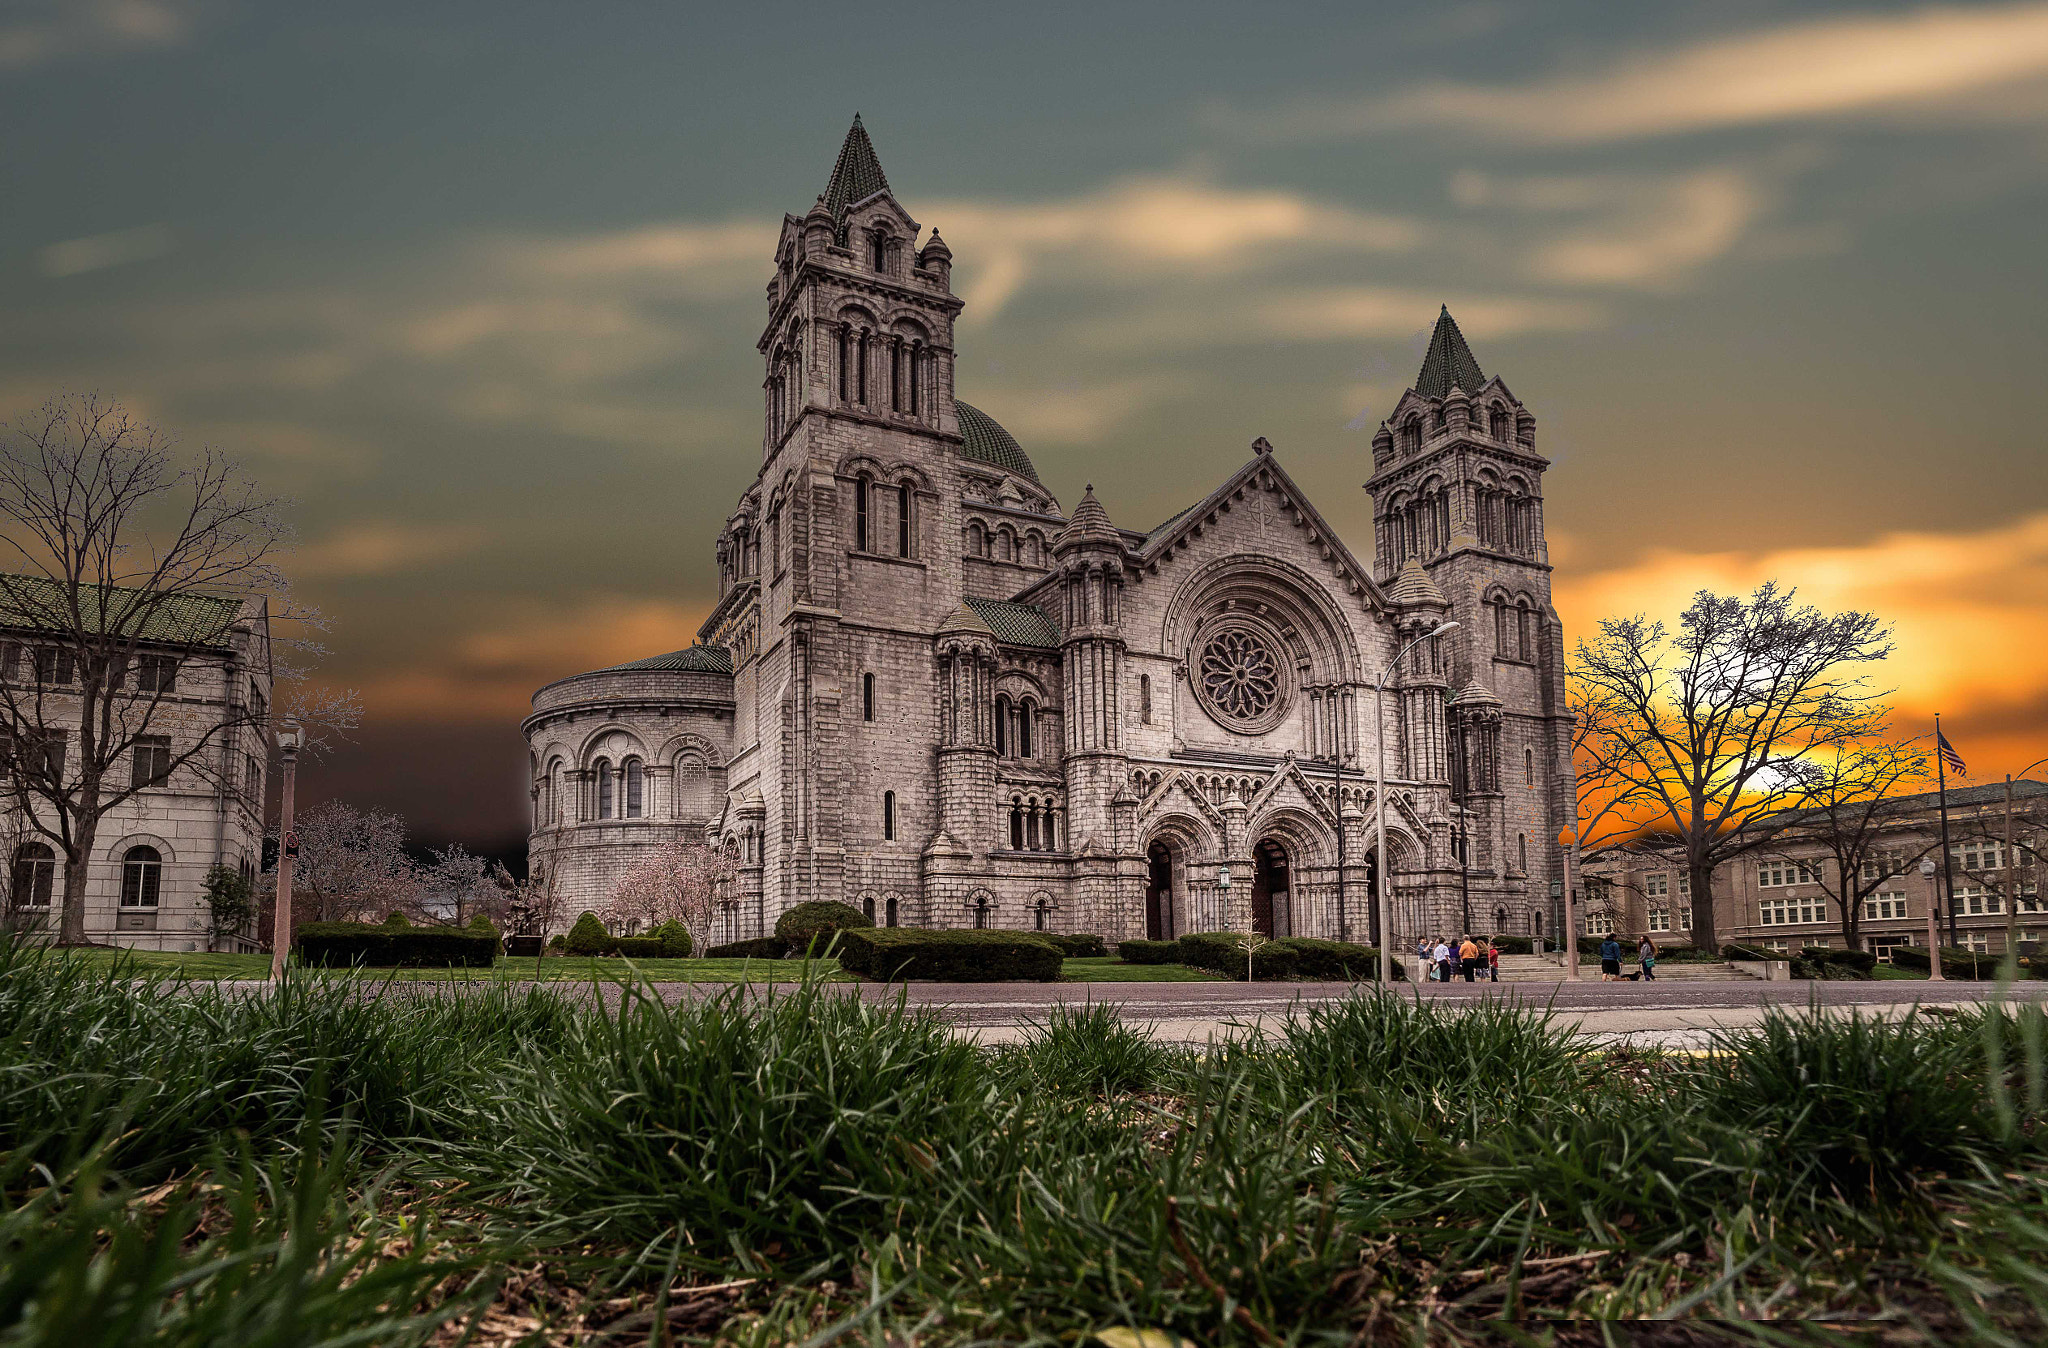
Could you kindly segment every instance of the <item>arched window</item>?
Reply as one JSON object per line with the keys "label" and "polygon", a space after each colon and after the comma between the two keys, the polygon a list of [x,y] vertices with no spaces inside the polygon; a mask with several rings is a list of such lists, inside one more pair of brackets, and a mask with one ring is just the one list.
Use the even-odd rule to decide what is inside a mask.
{"label": "arched window", "polygon": [[896,817],[896,793],[886,790],[883,795],[883,839],[893,841],[896,837],[897,822]]}
{"label": "arched window", "polygon": [[899,557],[907,558],[912,555],[912,493],[908,483],[897,486],[897,544]]}
{"label": "arched window", "polygon": [[858,337],[856,345],[857,350],[856,381],[857,402],[862,406],[867,406],[869,402],[869,335],[863,330]]}
{"label": "arched window", "polygon": [[986,534],[980,521],[970,521],[966,533],[966,549],[969,555],[979,556],[984,554]]}
{"label": "arched window", "polygon": [[1026,845],[1029,850],[1041,850],[1040,833],[1040,812],[1035,798],[1027,804],[1025,827]]}
{"label": "arched window", "polygon": [[644,769],[641,759],[631,758],[624,762],[625,807],[623,813],[625,818],[641,818],[644,813]]}
{"label": "arched window", "polygon": [[160,889],[162,862],[161,854],[154,848],[146,845],[139,845],[128,849],[123,858],[122,885],[120,904],[123,908],[142,907],[154,908],[158,906]]}
{"label": "arched window", "polygon": [[1402,426],[1401,436],[1402,448],[1411,452],[1420,449],[1422,434],[1422,424],[1418,415],[1411,413]]}
{"label": "arched window", "polygon": [[862,697],[863,721],[872,722],[876,719],[876,698],[875,675],[871,672],[862,674]]}
{"label": "arched window", "polygon": [[876,914],[876,903],[873,895],[868,895],[863,897],[861,904],[863,914],[868,920],[871,925],[875,922]]}
{"label": "arched window", "polygon": [[1490,602],[1493,610],[1496,645],[1496,654],[1503,658],[1514,658],[1515,650],[1508,620],[1508,607],[1504,598],[1496,598]]}
{"label": "arched window", "polygon": [[850,325],[841,324],[836,331],[836,369],[837,395],[840,402],[845,403],[849,396],[849,368],[852,357],[852,330]]}
{"label": "arched window", "polygon": [[1013,798],[1010,814],[1010,845],[1013,850],[1023,850],[1025,836],[1024,813],[1020,799]]}
{"label": "arched window", "polygon": [[975,903],[975,920],[974,924],[976,929],[984,929],[988,928],[991,909],[989,897],[986,893],[976,894]]}
{"label": "arched window", "polygon": [[594,768],[597,780],[597,818],[602,819],[611,819],[614,815],[614,784],[611,765],[608,760],[599,759]]}
{"label": "arched window", "polygon": [[1007,695],[999,694],[995,701],[994,732],[996,753],[1000,756],[1008,756],[1009,726],[1011,716],[1011,703]]}
{"label": "arched window", "polygon": [[1510,423],[1508,415],[1503,405],[1496,403],[1491,405],[1489,416],[1489,433],[1493,439],[1503,441],[1510,439]]}
{"label": "arched window", "polygon": [[1034,904],[1034,929],[1043,933],[1047,928],[1050,906],[1049,900],[1041,898]]}
{"label": "arched window", "polygon": [[892,928],[897,926],[899,921],[899,899],[893,894],[885,899],[885,925]]}
{"label": "arched window", "polygon": [[924,350],[921,344],[914,342],[910,345],[908,357],[909,379],[909,412],[914,416],[919,415],[921,410],[920,390],[925,356]]}
{"label": "arched window", "polygon": [[870,263],[874,271],[881,272],[886,269],[888,246],[889,241],[886,234],[879,230],[871,235]]}
{"label": "arched window", "polygon": [[1517,624],[1519,656],[1523,661],[1535,662],[1537,654],[1537,638],[1536,615],[1526,602],[1517,602]]}
{"label": "arched window", "polygon": [[14,907],[47,907],[51,905],[56,867],[55,853],[48,845],[38,842],[30,842],[19,846],[14,855],[9,899]]}
{"label": "arched window", "polygon": [[1532,747],[1525,747],[1524,753],[1525,759],[1525,784],[1533,786],[1535,781]]}
{"label": "arched window", "polygon": [[1521,872],[1528,873],[1528,846],[1526,833],[1519,833],[1518,843]]}
{"label": "arched window", "polygon": [[865,552],[869,550],[870,492],[869,480],[862,475],[855,482],[855,551]]}
{"label": "arched window", "polygon": [[1018,714],[1017,753],[1020,758],[1029,759],[1034,757],[1034,737],[1035,703],[1026,699],[1019,705]]}

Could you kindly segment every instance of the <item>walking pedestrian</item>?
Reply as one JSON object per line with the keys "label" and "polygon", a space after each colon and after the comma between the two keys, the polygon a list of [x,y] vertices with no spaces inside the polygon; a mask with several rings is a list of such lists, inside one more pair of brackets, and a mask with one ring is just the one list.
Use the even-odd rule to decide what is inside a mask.
{"label": "walking pedestrian", "polygon": [[1459,950],[1459,958],[1463,969],[1464,979],[1469,983],[1473,982],[1481,961],[1481,951],[1469,933],[1463,937]]}
{"label": "walking pedestrian", "polygon": [[1640,940],[1637,951],[1643,979],[1647,981],[1655,981],[1654,971],[1658,950],[1652,939],[1646,933]]}
{"label": "walking pedestrian", "polygon": [[1599,947],[1602,970],[1603,981],[1618,981],[1621,976],[1620,962],[1621,958],[1621,946],[1610,933]]}
{"label": "walking pedestrian", "polygon": [[1485,951],[1485,956],[1489,973],[1489,981],[1496,983],[1499,981],[1499,971],[1500,951],[1493,939],[1489,938]]}
{"label": "walking pedestrian", "polygon": [[1448,943],[1440,937],[1433,951],[1436,964],[1438,981],[1449,982],[1452,974],[1452,950]]}

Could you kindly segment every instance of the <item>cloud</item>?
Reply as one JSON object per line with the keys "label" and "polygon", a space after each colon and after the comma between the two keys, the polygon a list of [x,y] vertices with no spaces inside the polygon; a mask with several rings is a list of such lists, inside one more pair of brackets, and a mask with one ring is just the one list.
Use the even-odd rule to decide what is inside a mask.
{"label": "cloud", "polygon": [[1086,443],[1099,441],[1142,412],[1189,391],[1195,382],[1185,375],[1165,372],[1089,384],[1073,381],[1031,388],[980,382],[971,395],[975,404],[999,409],[1004,426],[1026,443]]}
{"label": "cloud", "polygon": [[1940,6],[1887,15],[1848,15],[1793,24],[1627,57],[1592,73],[1558,76],[1518,85],[1435,81],[1389,96],[1310,102],[1245,120],[1271,134],[1299,137],[1364,134],[1401,126],[1437,125],[1522,143],[1594,144],[1730,128],[1906,111],[1937,112],[1975,105],[1984,95],[2048,78],[2048,3],[1983,7]]}
{"label": "cloud", "polygon": [[481,524],[418,525],[392,521],[368,521],[347,525],[316,542],[295,548],[287,567],[298,578],[334,578],[382,575],[472,552],[486,541],[490,532]]}
{"label": "cloud", "polygon": [[1536,248],[1530,260],[1530,272],[1539,279],[1566,283],[1669,286],[1732,250],[1770,205],[1769,194],[1753,176],[1726,168],[1703,170],[1678,177],[1661,190],[1650,192],[1621,218],[1579,230]]}
{"label": "cloud", "polygon": [[761,218],[703,224],[683,223],[660,224],[576,239],[506,241],[497,246],[502,262],[509,269],[533,268],[560,277],[583,279],[657,274],[686,275],[702,269],[747,268],[750,275],[772,264],[778,239],[776,221]]}
{"label": "cloud", "polygon": [[177,240],[169,225],[157,223],[53,244],[39,250],[38,261],[41,271],[50,278],[63,278],[162,256],[174,250]]}
{"label": "cloud", "polygon": [[0,27],[0,69],[32,67],[69,56],[97,55],[176,45],[187,39],[194,19],[194,6],[161,0],[32,0]]}
{"label": "cloud", "polygon": [[[1672,622],[1698,589],[1743,593],[1768,577],[1798,588],[1800,599],[1827,610],[1859,609],[1874,612],[1895,628],[1896,652],[1872,677],[1881,686],[1896,686],[1895,704],[1907,715],[1923,718],[1934,710],[1968,713],[1972,707],[2048,706],[2048,666],[2039,657],[2048,646],[2048,511],[1976,532],[1896,532],[1859,545],[1744,552],[1696,553],[1656,550],[1625,566],[1592,573],[1557,572],[1557,601],[1570,633],[1587,633],[1599,618],[1643,612]],[[2045,727],[2037,723],[2032,730],[2037,745]]]}
{"label": "cloud", "polygon": [[1352,210],[1279,189],[1230,189],[1192,178],[1138,178],[1063,201],[1011,203],[965,200],[935,203],[923,212],[959,249],[967,316],[978,325],[992,320],[1033,275],[1051,267],[1063,273],[1118,276],[1136,268],[1150,276],[1167,267],[1184,276],[1213,276],[1312,251],[1380,253],[1405,251],[1418,245],[1426,234],[1420,223],[1396,216]]}

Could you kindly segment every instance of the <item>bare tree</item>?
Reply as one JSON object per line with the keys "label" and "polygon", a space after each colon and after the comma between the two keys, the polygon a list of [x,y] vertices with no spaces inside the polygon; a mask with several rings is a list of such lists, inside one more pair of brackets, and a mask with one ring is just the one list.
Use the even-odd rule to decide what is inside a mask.
{"label": "bare tree", "polygon": [[[94,396],[57,399],[0,433],[0,625],[17,633],[0,648],[0,790],[23,808],[28,830],[49,840],[64,862],[59,941],[84,941],[84,894],[102,821],[141,791],[177,779],[230,788],[236,747],[267,752],[268,709],[242,686],[251,672],[281,677],[270,622],[295,617],[317,626],[317,615],[293,610],[276,556],[292,542],[278,500],[265,496],[214,450],[181,459],[163,434]],[[322,695],[298,710],[313,736],[354,723],[354,695]]]}
{"label": "bare tree", "polygon": [[1639,822],[1671,837],[1691,880],[1695,943],[1708,948],[1718,946],[1711,882],[1718,865],[1769,844],[1788,823],[1773,823],[1813,798],[1818,760],[1869,735],[1882,718],[1878,692],[1869,689],[1858,668],[1890,655],[1889,632],[1872,613],[1831,614],[1793,605],[1794,594],[1768,581],[1747,598],[1699,592],[1681,615],[1675,632],[1643,616],[1603,620],[1593,641],[1578,643],[1570,675],[1576,704],[1598,727],[1579,747],[1601,771],[1636,794],[1644,812]]}
{"label": "bare tree", "polygon": [[451,909],[454,924],[460,926],[480,913],[496,923],[504,913],[508,895],[495,877],[493,864],[458,843],[430,851],[430,860],[419,867],[419,877],[426,901],[438,908],[444,904]]}
{"label": "bare tree", "polygon": [[[421,881],[418,868],[406,851],[406,824],[394,813],[363,810],[341,801],[326,801],[299,814],[294,824],[300,842],[293,878],[293,912],[298,921],[343,921],[395,911],[420,912]],[[289,940],[289,933],[276,933],[276,939]]]}
{"label": "bare tree", "polygon": [[651,927],[673,920],[681,923],[691,936],[693,951],[701,952],[707,946],[721,897],[737,872],[731,856],[724,851],[707,845],[670,841],[659,846],[617,882],[604,915],[617,920],[643,922]]}
{"label": "bare tree", "polygon": [[1774,847],[1783,847],[1797,859],[1809,858],[1814,844],[1825,850],[1834,865],[1822,865],[1816,880],[1823,891],[1841,907],[1841,932],[1849,949],[1861,949],[1860,930],[1864,904],[1889,881],[1912,870],[1921,858],[1939,846],[1938,839],[1907,827],[1917,812],[1905,800],[1927,777],[1927,756],[1915,741],[1890,739],[1879,726],[1869,738],[1845,746],[1814,764],[1804,789],[1805,805],[1787,819],[1764,821],[1778,828]]}

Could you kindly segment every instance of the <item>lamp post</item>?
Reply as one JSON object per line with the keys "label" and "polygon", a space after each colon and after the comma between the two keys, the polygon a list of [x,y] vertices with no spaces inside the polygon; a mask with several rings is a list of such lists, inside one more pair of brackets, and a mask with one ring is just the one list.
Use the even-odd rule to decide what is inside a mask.
{"label": "lamp post", "polygon": [[[1375,908],[1379,929],[1379,983],[1383,990],[1391,986],[1392,975],[1392,937],[1390,893],[1393,872],[1388,862],[1385,825],[1385,746],[1383,698],[1386,683],[1392,671],[1416,645],[1454,630],[1460,625],[1455,621],[1446,621],[1427,634],[1412,639],[1402,647],[1380,672],[1375,688],[1375,734],[1377,753],[1375,788],[1376,842],[1375,867]],[[1340,837],[1343,824],[1340,794],[1338,814]]]}
{"label": "lamp post", "polygon": [[1940,942],[1936,899],[1938,892],[1934,880],[1938,867],[1932,859],[1923,857],[1920,863],[1920,869],[1929,886],[1928,915],[1928,933],[1930,968],[1930,979],[1938,981],[1946,980],[1940,962]]}
{"label": "lamp post", "polygon": [[277,738],[282,766],[280,833],[273,929],[273,956],[270,975],[273,982],[282,979],[291,938],[291,901],[294,864],[298,849],[298,841],[294,826],[294,795],[297,754],[302,744],[302,729],[294,722],[286,722],[279,730]]}

